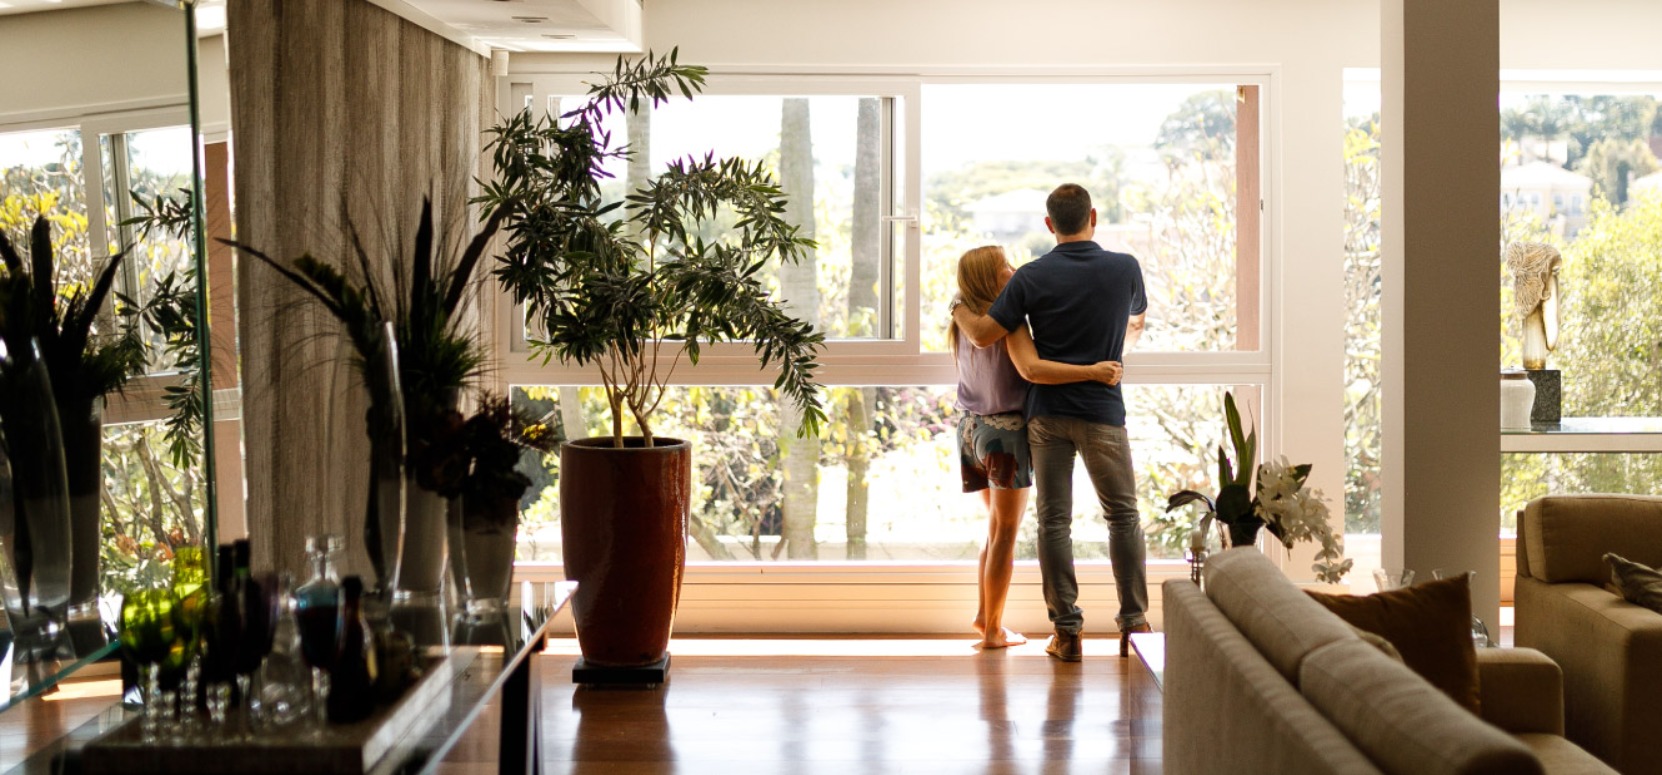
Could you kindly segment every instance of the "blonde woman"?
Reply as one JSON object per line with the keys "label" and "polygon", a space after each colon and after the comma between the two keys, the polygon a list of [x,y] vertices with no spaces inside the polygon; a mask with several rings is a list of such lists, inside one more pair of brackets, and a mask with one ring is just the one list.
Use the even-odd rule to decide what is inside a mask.
{"label": "blonde woman", "polygon": [[[964,493],[979,492],[989,515],[989,534],[979,557],[979,607],[972,626],[982,635],[979,647],[993,650],[1027,642],[1025,636],[1002,626],[1002,617],[1013,572],[1015,538],[1034,477],[1024,414],[1029,384],[1060,384],[1089,381],[1117,384],[1123,371],[1119,362],[1105,361],[1086,366],[1040,360],[1025,326],[984,348],[975,346],[954,320],[948,331],[958,370],[957,407],[961,412],[957,433]],[[952,306],[962,305],[978,315],[985,314],[1015,271],[1000,246],[982,246],[964,253],[957,268],[958,295]]]}

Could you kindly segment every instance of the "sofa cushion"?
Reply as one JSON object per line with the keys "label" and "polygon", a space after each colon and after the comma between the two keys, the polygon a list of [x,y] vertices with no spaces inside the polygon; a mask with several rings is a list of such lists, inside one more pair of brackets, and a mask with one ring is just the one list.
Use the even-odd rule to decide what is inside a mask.
{"label": "sofa cushion", "polygon": [[1654,567],[1662,567],[1662,497],[1627,495],[1593,494],[1544,496],[1531,501],[1524,509],[1519,531],[1524,548],[1520,550],[1520,575],[1532,577],[1547,583],[1582,582],[1601,586],[1610,576],[1602,555],[1614,551],[1628,559]]}
{"label": "sofa cushion", "polygon": [[1526,733],[1515,736],[1540,760],[1543,770],[1554,775],[1620,775],[1617,771],[1574,743],[1559,735],[1536,733]]}
{"label": "sofa cushion", "polygon": [[1460,705],[1475,713],[1480,711],[1479,678],[1472,635],[1469,578],[1465,573],[1453,577],[1364,596],[1341,595],[1307,592],[1309,596],[1350,624],[1383,637],[1395,647],[1405,664]]}
{"label": "sofa cushion", "polygon": [[1228,763],[1230,771],[1249,773],[1344,773],[1374,775],[1379,773],[1358,748],[1285,680],[1191,581],[1174,578],[1163,584],[1166,660],[1163,680],[1161,745],[1165,772],[1207,773],[1220,771],[1219,763]]}
{"label": "sofa cushion", "polygon": [[1300,683],[1302,695],[1385,772],[1406,775],[1432,775],[1438,773],[1488,773],[1514,775],[1543,772],[1541,763],[1525,744],[1466,711],[1403,665],[1358,640],[1331,643],[1310,653],[1302,662]]}
{"label": "sofa cushion", "polygon": [[1338,640],[1359,640],[1347,623],[1334,616],[1291,584],[1279,568],[1254,547],[1236,547],[1209,557],[1204,568],[1206,594],[1218,608],[1286,680],[1297,686],[1300,662],[1312,650]]}
{"label": "sofa cushion", "polygon": [[1618,594],[1628,602],[1662,613],[1662,573],[1648,566],[1628,560],[1613,553],[1607,553],[1604,558],[1611,568],[1612,580]]}

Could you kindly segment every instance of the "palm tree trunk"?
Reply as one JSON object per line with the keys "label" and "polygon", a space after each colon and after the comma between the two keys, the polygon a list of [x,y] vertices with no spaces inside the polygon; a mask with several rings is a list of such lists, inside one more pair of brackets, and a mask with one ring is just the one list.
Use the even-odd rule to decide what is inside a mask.
{"label": "palm tree trunk", "polygon": [[[821,449],[819,438],[798,438],[796,432],[801,420],[801,411],[790,401],[781,401],[780,446],[783,477],[783,538],[789,559],[818,559],[814,535],[817,520],[818,466]],[[812,239],[814,235],[814,178],[808,100],[787,98],[783,103],[780,139],[780,175],[782,187],[789,198],[785,218],[798,227],[800,236]],[[817,274],[814,255],[811,251],[800,263],[780,267],[780,285],[787,313],[819,326]]]}

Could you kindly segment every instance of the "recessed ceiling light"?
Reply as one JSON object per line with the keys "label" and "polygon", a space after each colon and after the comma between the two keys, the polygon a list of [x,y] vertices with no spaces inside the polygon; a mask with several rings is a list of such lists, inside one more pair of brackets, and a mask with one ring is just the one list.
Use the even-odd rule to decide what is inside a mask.
{"label": "recessed ceiling light", "polygon": [[536,24],[543,23],[548,21],[548,17],[540,16],[513,16],[511,20],[531,24]]}
{"label": "recessed ceiling light", "polygon": [[543,34],[542,37],[549,39],[561,40],[572,39],[576,37],[574,34]]}

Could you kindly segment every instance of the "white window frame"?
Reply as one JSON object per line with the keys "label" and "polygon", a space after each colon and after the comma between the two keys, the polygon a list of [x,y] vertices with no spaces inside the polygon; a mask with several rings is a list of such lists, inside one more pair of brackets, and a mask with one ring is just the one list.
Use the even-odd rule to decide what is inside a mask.
{"label": "white window frame", "polygon": [[[920,342],[922,94],[926,85],[1016,83],[1149,84],[1213,83],[1257,86],[1259,95],[1260,210],[1259,349],[1251,351],[1129,353],[1125,383],[1251,385],[1261,389],[1260,450],[1270,457],[1280,448],[1276,290],[1283,247],[1276,214],[1280,193],[1279,69],[1249,66],[1200,68],[1048,69],[1026,73],[960,68],[936,69],[924,73],[797,71],[736,68],[711,73],[704,94],[851,95],[895,98],[898,133],[886,122],[885,170],[902,164],[903,187],[889,191],[888,221],[897,229],[894,272],[904,272],[902,336],[898,340],[829,340],[816,375],[827,386],[954,385],[957,374],[949,353],[923,353]],[[975,603],[974,562],[950,563],[808,562],[734,562],[690,564],[686,570],[677,627],[682,632],[958,632]],[[523,337],[522,312],[509,295],[492,285],[483,312],[501,365],[494,375],[498,391],[513,385],[599,386],[597,370],[531,359]],[[675,371],[672,385],[768,385],[773,375],[759,369],[748,346],[724,345],[707,348],[696,367],[684,363]],[[547,105],[550,96],[585,94],[592,72],[513,75],[498,79],[498,110],[512,116],[527,95],[535,105]],[[1038,632],[1038,622],[1021,620],[1018,609],[1043,615],[1043,603],[1034,605],[1039,585],[1035,561],[1018,562],[1006,624]],[[1107,561],[1078,561],[1082,606],[1102,613],[1114,610],[1113,580]],[[1190,568],[1182,560],[1152,560],[1147,564],[1151,615],[1158,620],[1161,581],[1187,577]],[[516,577],[534,582],[563,579],[560,563],[518,563]],[[1280,546],[1270,541],[1265,552],[1280,565],[1287,559]]]}
{"label": "white window frame", "polygon": [[[26,120],[0,124],[0,134],[51,129],[79,131],[81,141],[81,170],[86,209],[88,239],[93,257],[107,256],[107,236],[110,230],[105,213],[105,169],[100,138],[109,135],[190,125],[189,104],[179,103],[91,113],[48,113],[32,115]],[[106,397],[105,425],[153,422],[164,420],[173,414],[164,401],[165,389],[181,382],[177,373],[163,372],[134,377],[119,391]],[[123,292],[130,290],[122,283]]]}

